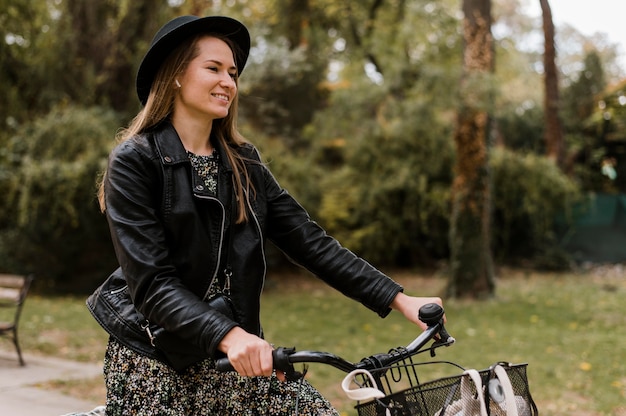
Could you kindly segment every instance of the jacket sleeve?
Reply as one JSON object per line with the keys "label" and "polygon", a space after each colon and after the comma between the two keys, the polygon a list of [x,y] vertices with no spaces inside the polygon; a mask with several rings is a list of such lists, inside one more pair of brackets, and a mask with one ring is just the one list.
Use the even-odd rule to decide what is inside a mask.
{"label": "jacket sleeve", "polygon": [[158,211],[162,201],[162,170],[158,161],[151,158],[151,153],[131,139],[121,144],[111,155],[104,183],[105,191],[106,214],[116,255],[126,280],[134,306],[152,323],[156,324],[186,340],[199,346],[212,356],[224,335],[237,324],[209,307],[195,294],[184,285],[171,261],[165,229]]}
{"label": "jacket sleeve", "polygon": [[285,190],[277,182],[269,170],[264,166],[265,187],[268,206],[267,234],[273,243],[296,263],[305,268],[345,295],[360,302],[384,318],[390,311],[389,306],[397,294],[404,290],[401,286],[364,260],[343,246],[335,239],[327,234],[324,229],[312,220],[304,208]]}

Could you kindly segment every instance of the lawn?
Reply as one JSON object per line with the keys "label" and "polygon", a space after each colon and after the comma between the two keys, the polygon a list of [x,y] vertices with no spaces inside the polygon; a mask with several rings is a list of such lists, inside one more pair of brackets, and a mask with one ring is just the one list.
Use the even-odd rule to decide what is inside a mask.
{"label": "lawn", "polygon": [[[626,271],[614,266],[597,268],[580,273],[534,273],[504,269],[499,272],[496,298],[486,301],[444,300],[449,331],[457,340],[455,345],[439,350],[437,358],[452,361],[467,367],[482,369],[498,361],[527,362],[531,391],[542,415],[551,416],[626,416],[626,317],[625,313]],[[376,352],[385,352],[390,348],[408,344],[417,334],[416,329],[394,313],[384,320],[360,305],[339,295],[305,274],[269,278],[263,298],[263,320],[266,338],[276,345],[295,346],[300,350],[325,350],[355,361]],[[100,361],[108,338],[91,318],[84,305],[84,299],[73,297],[44,297],[33,295],[26,302],[21,329],[22,346],[28,354],[50,355],[84,361]],[[339,386],[343,376],[339,371],[314,363],[309,369],[308,377],[345,415],[354,415],[353,403],[344,397]],[[430,295],[440,293],[445,284],[445,279],[438,275],[404,271],[391,274],[405,286],[407,293]],[[100,378],[78,383],[57,382],[50,385],[68,393],[103,400],[104,390]],[[435,367],[423,376],[423,380],[458,373],[455,369]],[[12,346],[2,339],[0,348],[9,350]]]}

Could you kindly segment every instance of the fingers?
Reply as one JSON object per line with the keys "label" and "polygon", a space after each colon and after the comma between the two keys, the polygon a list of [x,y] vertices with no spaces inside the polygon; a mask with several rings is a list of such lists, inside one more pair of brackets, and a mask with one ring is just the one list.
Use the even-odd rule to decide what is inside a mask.
{"label": "fingers", "polygon": [[263,341],[246,344],[239,349],[229,352],[228,357],[236,371],[241,375],[250,377],[253,376],[270,376],[273,370],[272,349],[270,345]]}
{"label": "fingers", "polygon": [[[430,303],[434,303],[443,306],[443,300],[439,297],[416,297],[405,295],[404,293],[400,292],[394,299],[390,306],[394,309],[400,311],[407,319],[416,324],[424,331],[428,326],[418,318],[419,314],[418,312],[422,306]],[[446,321],[445,313],[443,319],[445,323]]]}
{"label": "fingers", "polygon": [[239,328],[233,328],[224,338],[220,344],[220,349],[225,352],[234,369],[242,376],[271,376],[273,368],[272,346],[264,340],[256,336],[246,332]]}

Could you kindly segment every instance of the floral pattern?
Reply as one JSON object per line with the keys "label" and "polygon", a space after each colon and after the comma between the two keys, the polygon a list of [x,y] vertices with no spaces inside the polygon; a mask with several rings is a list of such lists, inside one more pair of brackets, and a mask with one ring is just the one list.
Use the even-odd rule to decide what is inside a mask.
{"label": "floral pattern", "polygon": [[217,184],[218,174],[219,158],[218,153],[214,151],[211,155],[197,155],[191,152],[187,152],[190,161],[193,167],[202,179],[207,190],[215,196],[217,193]]}
{"label": "floral pattern", "polygon": [[216,371],[213,360],[207,359],[192,366],[182,373],[178,373],[165,364],[135,352],[111,338],[106,353],[104,364],[105,381],[107,389],[106,416],[134,415],[151,416],[223,415],[252,416],[290,416],[295,415],[306,416],[338,416],[339,414],[325,398],[305,380],[282,382],[275,377],[243,377],[234,372],[223,373]]}

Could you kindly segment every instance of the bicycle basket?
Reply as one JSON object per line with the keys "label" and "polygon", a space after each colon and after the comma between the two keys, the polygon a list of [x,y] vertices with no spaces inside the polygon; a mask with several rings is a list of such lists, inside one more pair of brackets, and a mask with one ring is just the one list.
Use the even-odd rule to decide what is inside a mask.
{"label": "bicycle basket", "polygon": [[[364,403],[358,403],[355,407],[359,416],[384,416],[388,414],[395,416],[462,416],[464,412],[454,405],[460,402],[463,395],[476,396],[476,389],[474,384],[470,385],[471,390],[462,392],[461,387],[462,375],[450,376],[419,384],[394,392],[390,391],[389,375],[384,373],[390,371],[395,372],[392,377],[394,382],[398,381],[398,368],[393,367],[375,371],[379,389],[386,393],[385,397]],[[516,364],[498,363],[506,371],[514,392],[518,416],[538,416],[538,411],[530,393],[527,378],[527,364]],[[491,388],[485,387],[484,394],[488,414],[495,416],[508,416],[502,402],[502,398],[493,396],[498,392],[491,392]],[[496,378],[493,369],[495,365],[489,368],[478,372],[482,381],[482,386],[489,386],[489,380]],[[411,368],[418,364],[410,364]],[[405,367],[403,373],[408,374]]]}

